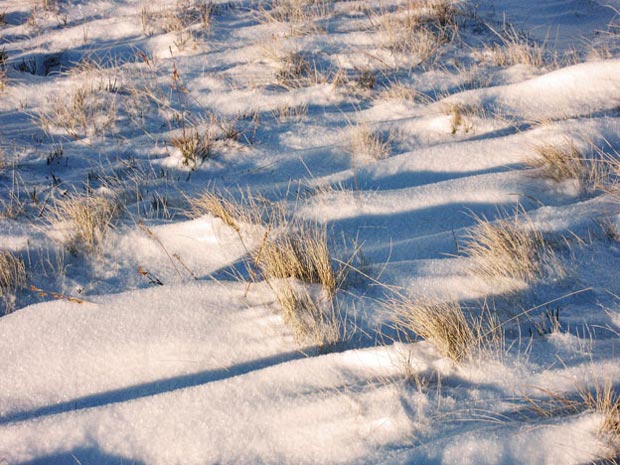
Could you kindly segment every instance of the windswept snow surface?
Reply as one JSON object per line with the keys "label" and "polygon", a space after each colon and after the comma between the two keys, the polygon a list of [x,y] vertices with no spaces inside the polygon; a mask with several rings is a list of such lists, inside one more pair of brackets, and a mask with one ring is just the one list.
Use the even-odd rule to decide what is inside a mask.
{"label": "windswept snow surface", "polygon": [[[0,0],[0,248],[24,261],[28,285],[12,290],[0,276],[0,464],[387,464],[597,464],[620,456],[618,438],[602,428],[610,419],[580,397],[608,386],[615,402],[620,394],[620,196],[618,186],[590,184],[591,178],[553,182],[528,165],[542,146],[571,146],[587,160],[598,155],[620,179],[620,3],[591,0],[446,2],[273,1]],[[342,340],[325,346],[297,336],[280,308],[276,285],[256,270],[266,239],[280,231],[258,217],[258,210],[326,226],[334,267],[350,266],[334,298]],[[467,309],[487,308],[501,322],[504,341],[458,363],[444,357],[431,341],[396,331],[387,301],[403,294],[417,298],[458,301]],[[536,283],[507,279],[499,283],[472,271],[472,259],[462,251],[478,219],[493,220],[516,213],[546,237],[563,269]],[[96,233],[94,251],[81,243],[62,205],[75,196],[117,199],[120,204],[104,233]],[[231,222],[204,211],[191,213],[190,202],[207,189],[254,204],[255,214]],[[540,61],[504,58],[515,44],[528,54],[543,50]],[[420,10],[431,16],[403,34]],[[431,19],[439,11],[453,12],[455,18]]]}

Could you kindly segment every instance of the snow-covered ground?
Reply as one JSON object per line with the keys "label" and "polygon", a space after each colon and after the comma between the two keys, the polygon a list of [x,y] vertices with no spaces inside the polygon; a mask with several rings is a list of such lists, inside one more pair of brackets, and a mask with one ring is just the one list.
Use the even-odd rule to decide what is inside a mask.
{"label": "snow-covered ground", "polygon": [[[257,464],[261,463],[508,464],[603,464],[620,458],[620,1],[589,0],[521,1],[365,0],[214,0],[0,0],[0,251],[24,266],[21,282],[5,259],[0,264],[0,337],[0,464]],[[298,281],[289,285],[331,309],[337,336],[325,344],[300,334],[283,307],[281,290],[293,280],[271,278],[260,263],[270,239],[299,224],[325,231],[338,281],[334,291]],[[423,302],[458,302],[473,323],[480,309],[493,316],[499,339],[463,357],[449,357],[432,336],[402,331],[394,322],[395,300]],[[486,220],[524,224],[544,237],[546,268],[529,279],[484,274],[470,248]],[[254,211],[233,220],[191,203],[209,190]],[[577,153],[578,174],[564,175],[536,161],[554,149]],[[494,270],[514,258],[497,253]],[[92,236],[79,227],[98,217]]]}

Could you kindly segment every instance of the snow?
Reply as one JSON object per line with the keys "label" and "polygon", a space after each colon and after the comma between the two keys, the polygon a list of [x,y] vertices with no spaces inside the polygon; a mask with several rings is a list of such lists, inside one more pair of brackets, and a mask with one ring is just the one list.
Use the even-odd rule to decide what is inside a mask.
{"label": "snow", "polygon": [[[574,179],[556,185],[528,166],[540,145],[571,142],[586,154],[596,147],[615,160],[620,152],[620,90],[619,3],[575,0],[459,2],[458,34],[438,47],[429,60],[419,63],[419,52],[403,53],[387,48],[385,17],[409,2],[326,2],[327,16],[308,24],[261,22],[269,3],[215,0],[209,26],[202,27],[199,1],[63,0],[45,2],[6,0],[0,5],[0,51],[6,51],[0,81],[0,251],[10,251],[25,262],[28,286],[0,299],[0,464],[377,464],[584,464],[619,456],[619,439],[603,432],[604,414],[581,403],[578,408],[537,413],[536,409],[611,381],[617,396],[619,386],[620,262],[618,193],[581,191]],[[275,285],[255,270],[256,256],[280,225],[256,224],[241,218],[234,227],[212,214],[192,215],[187,202],[207,190],[224,192],[267,209],[277,205],[287,217],[325,226],[334,263],[353,266],[333,300],[344,331],[341,342],[323,348],[296,335],[282,311]],[[566,271],[567,278],[503,286],[475,273],[462,245],[479,217],[494,220],[518,209],[550,241]],[[442,356],[430,341],[404,338],[395,328],[387,301],[400,295],[461,302],[468,316],[484,305],[502,322],[505,340],[459,363]],[[72,223],[49,221],[57,201],[74,194],[117,198],[122,206],[94,252],[69,246]],[[506,43],[498,34],[509,23],[525,43],[547,46],[546,64],[499,67],[483,47]],[[172,140],[194,130],[212,136],[209,158],[186,164]],[[390,152],[380,160],[351,153],[351,135],[358,126],[369,127]],[[288,52],[299,52],[308,62],[306,78],[288,85],[278,73]],[[79,89],[93,90],[98,112],[81,125]],[[416,97],[384,94],[394,83],[407,87]],[[64,104],[67,111],[59,117],[52,110]],[[77,115],[76,127],[64,127]]]}

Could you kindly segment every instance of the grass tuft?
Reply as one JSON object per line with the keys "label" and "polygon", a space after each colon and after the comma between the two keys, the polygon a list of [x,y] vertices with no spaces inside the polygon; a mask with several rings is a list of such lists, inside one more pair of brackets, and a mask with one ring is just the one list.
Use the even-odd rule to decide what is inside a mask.
{"label": "grass tuft", "polygon": [[465,244],[464,251],[473,261],[472,272],[484,278],[497,282],[508,280],[529,283],[535,282],[549,276],[564,277],[564,271],[550,244],[545,240],[541,232],[535,229],[526,214],[517,212],[514,218],[502,218],[492,222],[480,217],[476,217],[477,224],[469,233]]}
{"label": "grass tuft", "polygon": [[338,311],[335,307],[333,298],[326,293],[323,288],[310,288],[296,281],[290,279],[278,281],[272,284],[278,302],[282,308],[284,321],[292,330],[298,342],[308,342],[318,346],[324,350],[337,344],[343,338],[344,326]]}
{"label": "grass tuft", "polygon": [[64,198],[57,200],[55,206],[50,213],[50,222],[55,226],[69,225],[69,237],[68,241],[69,249],[75,253],[85,252],[90,253],[100,251],[102,246],[103,240],[113,220],[118,214],[120,209],[117,201],[108,197],[85,194],[67,194]]}
{"label": "grass tuft", "polygon": [[535,176],[558,185],[565,185],[573,182],[579,195],[586,195],[593,194],[601,190],[607,190],[616,177],[615,168],[617,161],[616,157],[606,155],[599,150],[595,150],[588,156],[578,149],[573,141],[568,140],[561,143],[540,145],[535,148],[536,156],[527,160],[527,165],[535,170]]}
{"label": "grass tuft", "polygon": [[473,356],[479,350],[496,346],[502,340],[501,327],[496,319],[488,309],[483,310],[480,316],[468,318],[459,303],[454,301],[441,301],[430,299],[422,299],[412,300],[407,297],[402,296],[387,302],[387,307],[390,312],[396,328],[407,335],[413,334],[426,340],[433,344],[441,354],[458,363]]}
{"label": "grass tuft", "polygon": [[326,228],[317,224],[297,224],[274,240],[267,240],[263,247],[258,251],[255,260],[266,279],[280,279],[293,278],[309,284],[319,284],[331,297],[335,294],[337,287],[337,278],[333,268],[327,240]]}
{"label": "grass tuft", "polygon": [[230,194],[207,189],[195,198],[189,198],[190,210],[190,216],[195,218],[207,214],[212,215],[220,219],[227,225],[231,227],[240,234],[240,225],[244,223],[249,224],[255,224],[260,222],[262,216],[262,212],[260,207],[255,200],[249,195],[243,196],[242,202],[237,200]]}
{"label": "grass tuft", "polygon": [[4,314],[8,313],[13,309],[15,293],[26,286],[27,281],[27,277],[25,265],[22,259],[7,251],[0,251],[0,300],[4,305]]}
{"label": "grass tuft", "polygon": [[354,156],[367,159],[381,160],[387,158],[390,153],[391,144],[388,138],[384,138],[383,135],[376,131],[374,131],[366,124],[360,124],[349,128],[349,144],[347,148],[349,152]]}
{"label": "grass tuft", "polygon": [[169,144],[178,149],[181,155],[183,165],[188,166],[194,169],[201,163],[211,155],[213,142],[209,132],[200,133],[196,128],[184,129],[180,135],[171,139]]}

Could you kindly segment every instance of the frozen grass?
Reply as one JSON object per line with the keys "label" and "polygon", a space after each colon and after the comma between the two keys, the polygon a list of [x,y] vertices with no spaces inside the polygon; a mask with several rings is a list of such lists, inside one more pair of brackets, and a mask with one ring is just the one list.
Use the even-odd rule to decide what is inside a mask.
{"label": "frozen grass", "polygon": [[408,335],[413,334],[432,343],[437,349],[440,354],[456,362],[460,362],[471,357],[483,349],[498,349],[503,338],[501,328],[498,321],[491,313],[489,309],[485,309],[479,316],[468,318],[459,303],[454,301],[442,301],[430,299],[420,299],[414,300],[400,295],[398,298],[387,302],[386,307],[391,314],[396,328]]}
{"label": "frozen grass", "polygon": [[418,63],[423,63],[433,56],[443,45],[451,41],[458,33],[458,17],[461,13],[454,3],[449,0],[430,0],[420,1],[410,0],[393,12],[381,12],[371,14],[370,19],[385,40],[384,45],[387,49],[401,54],[415,57]]}
{"label": "frozen grass", "polygon": [[24,288],[27,282],[27,277],[25,265],[22,259],[7,251],[0,251],[0,302],[2,302],[4,307],[3,312],[7,313],[11,311],[13,307],[15,294],[18,290]]}
{"label": "frozen grass", "polygon": [[297,223],[292,225],[287,225],[287,231],[283,232],[281,236],[275,239],[267,239],[264,244],[257,252],[255,261],[267,279],[279,279],[294,278],[308,284],[319,284],[331,297],[335,294],[337,287],[337,278],[334,270],[328,245],[326,228],[317,224]]}
{"label": "frozen grass", "polygon": [[207,214],[215,216],[239,233],[241,224],[257,224],[261,223],[263,216],[263,209],[257,200],[249,193],[240,192],[241,200],[237,200],[230,192],[223,192],[211,189],[207,189],[196,196],[191,198],[187,198],[190,206],[190,216],[197,217]]}
{"label": "frozen grass", "polygon": [[[8,55],[3,47],[0,51],[0,92],[4,91],[7,85],[8,81],[6,71],[6,66]],[[0,26],[3,22],[0,17]]]}
{"label": "frozen grass", "polygon": [[444,104],[442,109],[445,114],[449,115],[450,121],[451,134],[455,134],[460,131],[464,133],[469,133],[474,131],[475,127],[473,121],[473,117],[482,118],[485,114],[484,107],[477,105],[471,105],[459,103],[451,103],[449,104]]}
{"label": "frozen grass", "polygon": [[200,132],[195,128],[184,128],[179,136],[174,137],[170,140],[170,144],[178,150],[181,156],[183,165],[195,168],[211,155],[213,142],[212,138],[208,131]]}
{"label": "frozen grass", "polygon": [[59,228],[68,227],[68,245],[70,250],[75,253],[91,253],[101,251],[104,238],[111,225],[112,221],[119,212],[120,206],[116,200],[105,196],[86,194],[68,194],[57,201],[49,214],[49,219],[52,225]]}
{"label": "frozen grass", "polygon": [[382,160],[389,156],[391,146],[390,141],[377,131],[373,131],[368,124],[360,124],[350,127],[348,136],[349,142],[347,150],[352,156],[364,159]]}
{"label": "frozen grass", "polygon": [[311,25],[318,20],[326,17],[330,14],[333,7],[331,2],[324,0],[271,0],[260,7],[258,15],[259,21],[266,23],[276,22],[283,23],[291,23],[297,25]]}
{"label": "frozen grass", "polygon": [[535,170],[534,175],[547,181],[561,185],[570,182],[574,182],[579,194],[590,194],[607,184],[607,180],[609,171],[608,164],[594,154],[587,157],[579,150],[573,141],[568,140],[561,143],[540,145],[535,148],[537,156],[527,160],[528,165]]}
{"label": "frozen grass", "polygon": [[538,389],[545,396],[541,398],[525,397],[530,409],[534,414],[543,418],[551,418],[562,416],[580,414],[586,411],[594,412],[600,416],[601,420],[599,434],[609,446],[602,462],[595,462],[613,465],[617,464],[616,460],[620,455],[620,383],[609,378],[604,379],[594,374],[587,374],[588,378],[578,385],[575,393],[570,395],[554,392],[548,389]]}
{"label": "frozen grass", "polygon": [[609,438],[616,448],[616,452],[620,453],[620,385],[608,379],[603,381],[598,380],[594,385],[593,389],[587,389],[583,388],[579,389],[579,394],[583,402],[587,408],[601,415],[603,420],[601,426],[601,433]]}
{"label": "frozen grass", "polygon": [[315,288],[287,279],[272,283],[276,298],[282,309],[284,322],[291,328],[298,342],[303,343],[310,343],[319,347],[324,350],[338,343],[344,336],[344,324],[339,313],[335,307],[333,298],[321,288]]}
{"label": "frozen grass", "polygon": [[487,45],[480,54],[481,58],[490,61],[496,66],[507,67],[519,64],[527,65],[537,67],[542,67],[545,63],[545,46],[529,40],[517,31],[513,26],[508,25],[500,32],[492,30],[502,42],[489,46]]}
{"label": "frozen grass", "polygon": [[95,89],[86,84],[72,91],[67,95],[57,95],[51,99],[47,110],[39,114],[39,124],[46,132],[50,132],[57,128],[64,130],[67,134],[76,139],[83,136],[104,135],[114,129],[117,119],[117,105],[115,92],[108,92],[102,89]]}
{"label": "frozen grass", "polygon": [[541,232],[535,228],[525,213],[519,212],[512,218],[501,218],[492,222],[480,217],[476,217],[477,224],[469,231],[463,252],[472,259],[472,273],[495,282],[508,281],[524,283],[532,283],[550,276],[561,278],[566,273],[551,246],[544,238]]}
{"label": "frozen grass", "polygon": [[171,32],[180,33],[195,26],[199,26],[203,29],[207,29],[211,23],[211,19],[214,8],[213,3],[209,1],[197,0],[190,1],[178,1],[175,6],[157,9],[151,9],[148,5],[144,5],[140,11],[140,18],[144,35],[151,36],[158,32]]}

